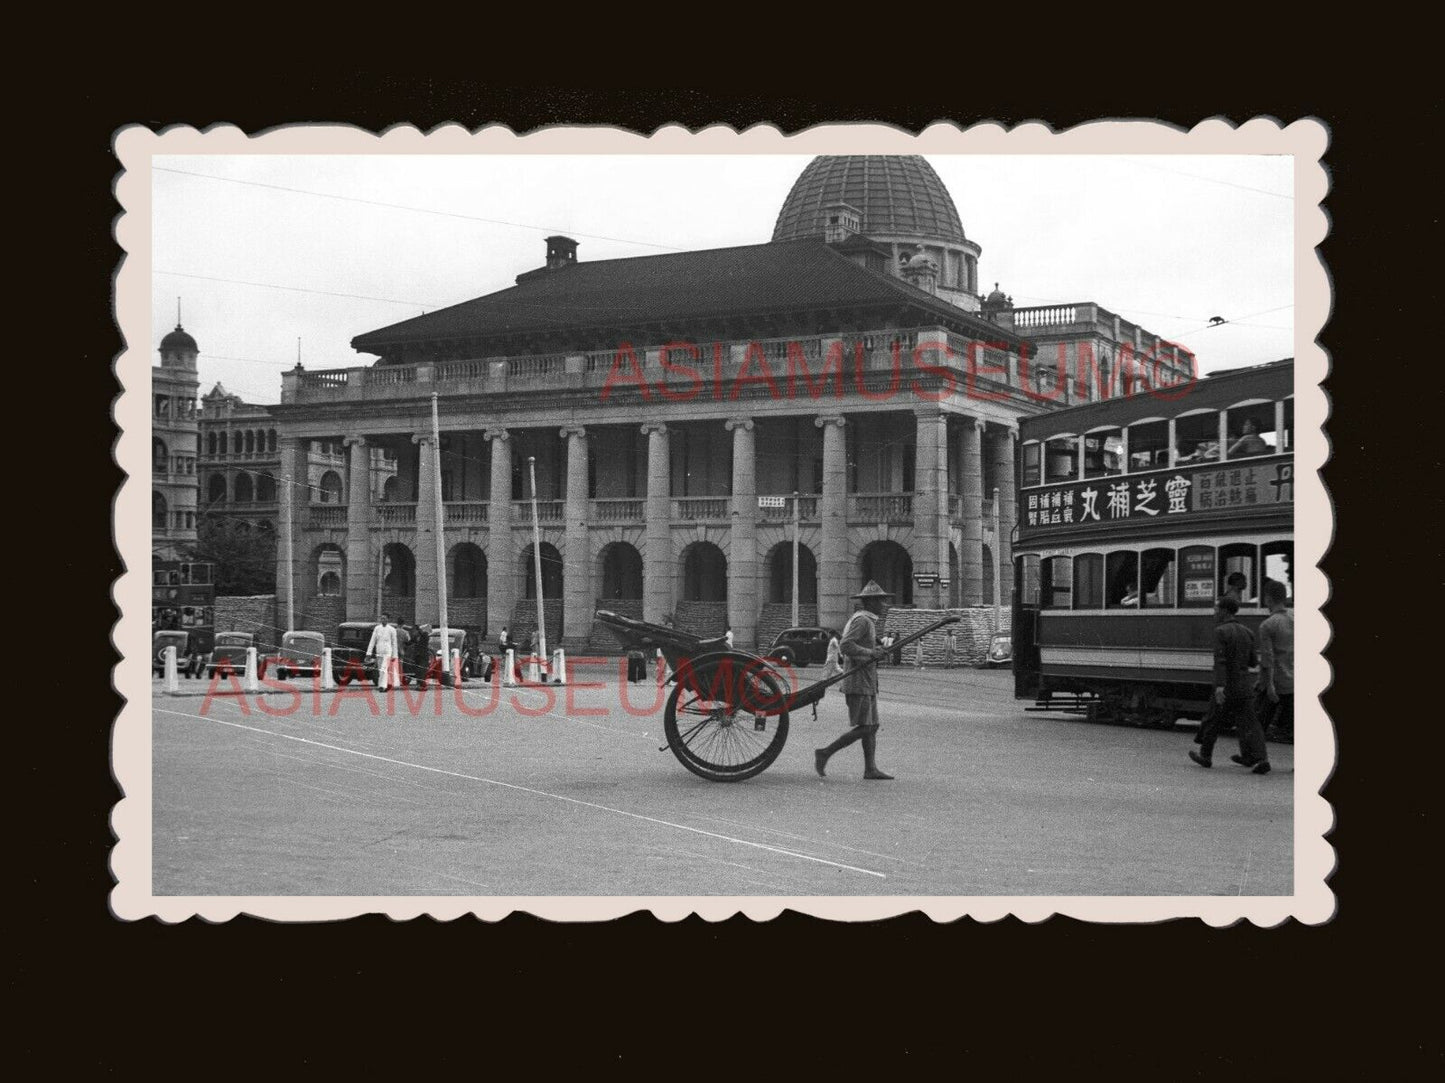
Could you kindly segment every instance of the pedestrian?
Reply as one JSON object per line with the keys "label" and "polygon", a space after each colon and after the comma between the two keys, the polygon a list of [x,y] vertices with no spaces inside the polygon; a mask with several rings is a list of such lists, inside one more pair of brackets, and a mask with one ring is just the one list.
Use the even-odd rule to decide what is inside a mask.
{"label": "pedestrian", "polygon": [[[1248,578],[1242,572],[1232,572],[1226,577],[1224,596],[1232,598],[1237,606],[1244,603],[1244,595],[1248,585]],[[1218,712],[1218,706],[1212,696],[1207,702],[1204,715],[1192,743],[1202,744],[1206,727],[1210,724],[1212,717]]]}
{"label": "pedestrian", "polygon": [[861,608],[853,613],[845,626],[840,644],[840,651],[847,664],[847,674],[840,683],[848,707],[850,729],[825,748],[815,749],[815,770],[824,777],[826,764],[833,754],[855,742],[862,741],[866,780],[889,780],[894,777],[878,769],[876,762],[876,736],[879,726],[877,707],[878,678],[876,663],[886,656],[886,650],[877,644],[876,624],[884,611],[886,600],[894,597],[871,579],[863,590],[852,597],[861,603]]}
{"label": "pedestrian", "polygon": [[1255,643],[1253,634],[1237,620],[1238,602],[1227,594],[1217,600],[1214,659],[1214,700],[1216,708],[1203,725],[1200,751],[1189,750],[1189,758],[1202,767],[1212,767],[1212,754],[1220,729],[1232,723],[1238,735],[1240,752],[1230,757],[1232,761],[1249,768],[1256,774],[1267,774],[1270,770],[1266,746],[1259,721],[1254,712],[1248,671],[1255,660]]}
{"label": "pedestrian", "polygon": [[375,659],[378,673],[376,683],[378,691],[387,690],[391,667],[395,661],[398,646],[396,631],[388,614],[383,613],[379,622],[374,628],[366,650],[367,660]]}
{"label": "pedestrian", "polygon": [[1260,690],[1264,702],[1263,718],[1268,720],[1267,732],[1272,732],[1275,739],[1293,740],[1293,668],[1294,656],[1292,611],[1287,607],[1287,593],[1283,583],[1270,579],[1265,582],[1261,598],[1271,612],[1259,627]]}
{"label": "pedestrian", "polygon": [[947,632],[945,637],[946,659],[946,668],[953,668],[956,662],[957,652],[957,645],[956,632],[951,626]]}
{"label": "pedestrian", "polygon": [[727,625],[724,637],[728,649],[732,649],[734,645],[734,639],[732,630],[730,625]]}

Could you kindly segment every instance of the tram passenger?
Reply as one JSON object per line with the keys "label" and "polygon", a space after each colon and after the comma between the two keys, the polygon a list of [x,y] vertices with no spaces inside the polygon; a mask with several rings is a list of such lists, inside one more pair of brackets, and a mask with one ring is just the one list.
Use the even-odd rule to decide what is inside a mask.
{"label": "tram passenger", "polygon": [[1258,433],[1259,426],[1253,419],[1245,418],[1242,427],[1242,435],[1229,446],[1227,455],[1231,458],[1267,455],[1272,450]]}
{"label": "tram passenger", "polygon": [[858,741],[862,741],[865,766],[864,779],[891,780],[892,776],[880,770],[875,762],[876,736],[879,726],[877,710],[878,674],[876,662],[884,658],[888,651],[877,645],[876,622],[883,613],[886,599],[894,597],[872,580],[854,597],[863,607],[852,614],[844,628],[840,650],[848,665],[848,674],[841,683],[850,718],[850,729],[828,746],[815,750],[815,769],[820,776],[825,776],[825,766],[832,754]]}
{"label": "tram passenger", "polygon": [[1217,441],[1202,440],[1197,442],[1194,451],[1188,454],[1181,452],[1177,460],[1179,464],[1218,460],[1219,454],[1219,447]]}
{"label": "tram passenger", "polygon": [[1212,768],[1212,753],[1220,728],[1231,723],[1236,727],[1241,752],[1230,757],[1232,761],[1251,770],[1256,774],[1266,774],[1271,770],[1262,730],[1253,708],[1248,672],[1255,659],[1255,643],[1253,634],[1237,620],[1238,602],[1229,596],[1222,596],[1217,600],[1214,660],[1214,700],[1216,708],[1203,725],[1200,751],[1189,750],[1189,758],[1201,767]]}

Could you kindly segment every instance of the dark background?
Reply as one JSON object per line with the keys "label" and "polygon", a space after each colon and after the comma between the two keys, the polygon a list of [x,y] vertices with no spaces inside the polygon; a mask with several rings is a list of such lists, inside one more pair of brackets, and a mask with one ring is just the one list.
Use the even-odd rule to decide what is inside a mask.
{"label": "dark background", "polygon": [[[34,798],[11,822],[25,923],[12,931],[11,989],[42,1024],[24,1029],[21,1052],[47,1065],[177,1067],[194,1074],[232,1065],[291,1069],[399,1054],[409,1064],[440,1057],[472,1072],[537,1070],[576,1060],[631,1066],[666,1052],[671,1067],[777,1072],[776,1047],[814,1067],[833,1060],[917,1071],[939,1054],[960,1066],[987,1052],[1013,1077],[1049,1061],[1077,1070],[1089,1063],[1165,1076],[1305,1071],[1311,1056],[1340,1068],[1341,1049],[1359,1046],[1375,1070],[1406,1077],[1428,1062],[1422,1010],[1435,979],[1419,949],[1431,925],[1434,840],[1424,835],[1437,707],[1392,702],[1388,693],[1427,691],[1429,681],[1410,645],[1431,638],[1440,546],[1425,522],[1438,518],[1438,452],[1410,450],[1409,400],[1439,401],[1427,342],[1392,340],[1423,313],[1406,306],[1403,273],[1380,246],[1408,215],[1404,173],[1423,168],[1424,139],[1406,128],[1430,117],[1377,115],[1338,80],[1228,79],[1117,80],[1113,63],[1053,83],[1020,63],[987,104],[959,83],[923,84],[905,62],[887,79],[824,78],[833,68],[805,63],[808,89],[759,94],[769,79],[738,77],[738,90],[614,89],[404,79],[375,71],[381,58],[348,56],[349,76],[316,76],[309,56],[269,70],[211,65],[198,40],[183,52],[160,46],[136,65],[72,74],[72,96],[36,102],[38,152],[16,171],[57,213],[37,241],[54,316],[15,312],[48,352],[84,369],[62,389],[65,436],[58,461],[71,463],[46,553],[58,549],[74,648],[97,663],[71,669],[60,710],[11,712],[33,743],[15,763]],[[937,119],[1047,120],[1056,131],[1101,116],[1158,118],[1186,129],[1209,116],[1319,117],[1331,128],[1331,234],[1321,251],[1338,293],[1322,342],[1335,360],[1327,388],[1337,408],[1328,426],[1334,457],[1325,472],[1338,520],[1330,558],[1333,686],[1324,701],[1337,729],[1341,760],[1325,794],[1337,809],[1337,916],[1325,926],[1213,930],[1194,920],[1144,928],[1065,921],[936,924],[918,915],[856,927],[790,916],[759,928],[744,920],[663,926],[645,914],[608,924],[562,926],[519,915],[497,925],[371,919],[321,925],[120,922],[109,914],[109,810],[119,796],[109,769],[109,728],[121,702],[109,684],[110,583],[121,569],[111,539],[111,500],[122,479],[111,457],[118,334],[112,318],[114,133],[120,126],[232,123],[251,133],[300,118],[362,125],[504,122],[519,133],[544,125],[774,124],[788,132],[827,121],[884,120],[914,131]],[[1426,575],[1412,572],[1411,539],[1431,545]],[[1426,608],[1420,633],[1405,623],[1413,604]],[[1371,465],[1386,436],[1393,467]],[[1410,224],[1426,232],[1439,213],[1431,208]],[[640,67],[687,68],[642,56]],[[1411,519],[1388,526],[1392,506]]]}

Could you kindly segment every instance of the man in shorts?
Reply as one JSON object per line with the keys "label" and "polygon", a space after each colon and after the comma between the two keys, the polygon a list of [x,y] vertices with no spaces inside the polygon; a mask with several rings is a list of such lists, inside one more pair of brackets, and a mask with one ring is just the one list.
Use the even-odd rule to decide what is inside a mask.
{"label": "man in shorts", "polygon": [[852,597],[861,603],[861,608],[854,612],[845,626],[839,649],[847,668],[847,675],[840,683],[848,708],[850,729],[825,748],[815,750],[815,767],[819,776],[825,776],[826,764],[831,755],[858,741],[862,741],[865,769],[864,778],[870,780],[892,780],[892,776],[881,771],[875,763],[876,735],[879,726],[876,701],[878,689],[877,665],[873,663],[885,657],[887,652],[877,644],[876,623],[884,610],[886,600],[893,597],[874,581],[869,581],[862,591]]}

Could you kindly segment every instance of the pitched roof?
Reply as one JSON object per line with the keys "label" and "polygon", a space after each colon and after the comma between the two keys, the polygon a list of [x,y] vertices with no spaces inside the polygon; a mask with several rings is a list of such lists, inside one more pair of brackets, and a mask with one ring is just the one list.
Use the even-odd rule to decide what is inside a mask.
{"label": "pitched roof", "polygon": [[577,263],[545,273],[525,276],[516,286],[356,336],[350,344],[358,351],[379,354],[408,343],[484,339],[543,332],[577,332],[623,326],[767,314],[799,310],[906,304],[943,320],[975,325],[992,337],[1009,340],[1017,337],[897,278],[862,268],[820,240],[795,241]]}

